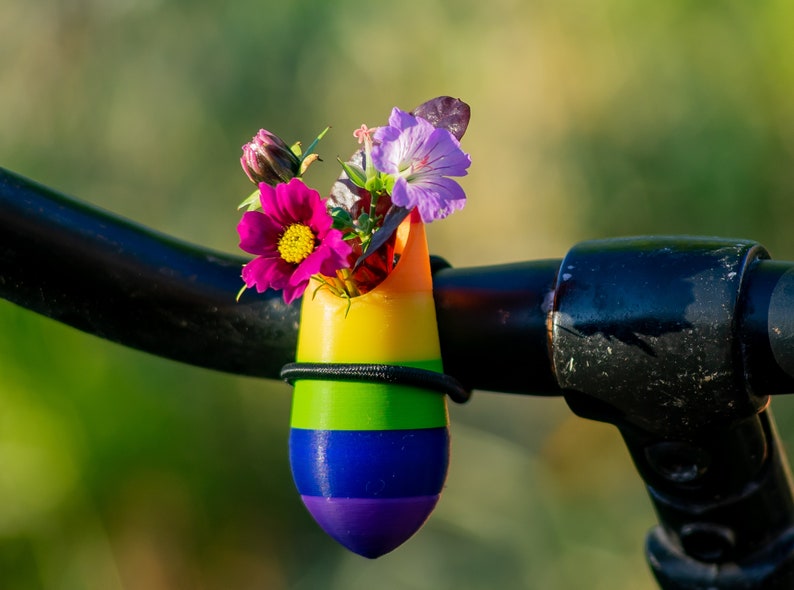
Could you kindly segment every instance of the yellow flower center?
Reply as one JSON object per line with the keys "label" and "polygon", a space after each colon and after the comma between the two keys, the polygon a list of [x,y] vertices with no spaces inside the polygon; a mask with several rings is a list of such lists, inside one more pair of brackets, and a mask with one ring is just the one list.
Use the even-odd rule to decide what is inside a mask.
{"label": "yellow flower center", "polygon": [[287,262],[293,264],[299,264],[312,253],[315,248],[315,237],[312,231],[307,225],[296,223],[289,226],[284,232],[278,242],[277,248],[282,259]]}

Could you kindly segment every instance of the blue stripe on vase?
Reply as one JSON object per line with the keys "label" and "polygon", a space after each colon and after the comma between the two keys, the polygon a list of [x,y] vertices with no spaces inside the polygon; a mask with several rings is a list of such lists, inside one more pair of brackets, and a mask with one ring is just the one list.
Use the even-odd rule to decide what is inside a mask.
{"label": "blue stripe on vase", "polygon": [[322,497],[349,498],[395,498],[436,495],[441,491],[445,481],[449,458],[449,433],[446,427],[423,429],[359,431],[290,429],[290,460],[296,487],[301,495]]}

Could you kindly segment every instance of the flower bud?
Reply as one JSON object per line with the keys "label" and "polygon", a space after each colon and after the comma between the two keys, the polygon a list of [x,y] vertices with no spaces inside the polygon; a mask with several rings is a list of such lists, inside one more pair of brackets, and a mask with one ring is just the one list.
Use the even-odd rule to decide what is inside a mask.
{"label": "flower bud", "polygon": [[282,139],[266,130],[261,129],[251,141],[242,147],[243,153],[240,161],[244,172],[254,184],[265,183],[272,186],[286,182],[300,174],[301,161]]}

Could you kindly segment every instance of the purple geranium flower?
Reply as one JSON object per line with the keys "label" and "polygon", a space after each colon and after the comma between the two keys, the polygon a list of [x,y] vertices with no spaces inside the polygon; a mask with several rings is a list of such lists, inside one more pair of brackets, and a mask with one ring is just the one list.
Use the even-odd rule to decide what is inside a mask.
{"label": "purple geranium flower", "polygon": [[416,207],[425,223],[445,217],[455,210],[460,209],[465,205],[466,196],[461,186],[448,176],[465,176],[471,163],[469,155],[462,151],[458,139],[445,129],[435,127],[428,121],[394,107],[389,119],[389,125],[377,129],[373,135],[374,145],[371,152],[372,162],[377,170],[393,176],[395,180],[391,195],[394,205],[410,209]]}
{"label": "purple geranium flower", "polygon": [[238,226],[240,238],[240,248],[258,256],[243,267],[242,278],[248,288],[255,287],[260,294],[269,288],[283,291],[284,302],[290,303],[302,295],[312,275],[318,274],[333,275],[337,270],[350,266],[347,259],[352,249],[343,239],[340,231],[332,228],[332,219],[317,191],[310,189],[299,179],[293,178],[287,183],[278,184],[274,187],[264,183],[259,184],[262,211],[249,211],[244,214]]}

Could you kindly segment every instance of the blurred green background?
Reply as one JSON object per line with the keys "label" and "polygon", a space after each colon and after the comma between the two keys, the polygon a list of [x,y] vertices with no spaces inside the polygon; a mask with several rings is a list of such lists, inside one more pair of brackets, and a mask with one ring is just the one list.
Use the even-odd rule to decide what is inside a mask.
{"label": "blurred green background", "polygon": [[[466,99],[474,113],[464,144],[474,163],[463,183],[470,200],[466,210],[429,228],[430,249],[459,267],[561,256],[579,240],[644,233],[685,233],[756,239],[777,258],[794,260],[794,165],[794,3],[783,0],[755,2],[527,0],[410,0],[388,3],[355,0],[282,2],[167,0],[0,0],[0,165],[161,231],[223,251],[236,252],[237,204],[251,189],[238,164],[241,146],[262,126],[291,140],[310,141],[326,124],[334,127],[320,146],[326,162],[314,166],[305,179],[324,193],[338,172],[335,159],[354,150],[353,128],[384,123],[392,106],[409,109],[434,96],[446,94]],[[104,590],[387,588],[400,590],[501,588],[640,590],[656,588],[643,558],[644,535],[654,522],[653,511],[616,430],[573,417],[562,400],[479,393],[465,406],[452,408],[453,456],[447,488],[431,520],[413,540],[379,561],[366,561],[334,545],[310,520],[293,489],[286,458],[290,389],[280,383],[238,378],[165,361],[91,337],[0,301],[0,586],[13,589]],[[784,398],[774,403],[783,438],[794,443],[794,407]]]}

